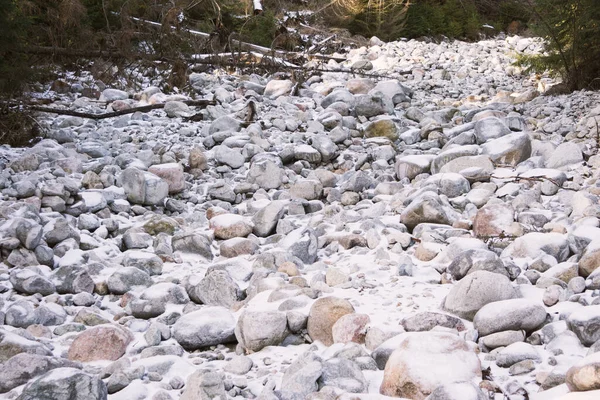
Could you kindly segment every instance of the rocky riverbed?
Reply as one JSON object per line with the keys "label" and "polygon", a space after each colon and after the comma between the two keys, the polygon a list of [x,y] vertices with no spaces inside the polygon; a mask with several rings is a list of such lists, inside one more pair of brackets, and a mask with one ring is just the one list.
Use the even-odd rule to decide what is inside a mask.
{"label": "rocky riverbed", "polygon": [[[39,113],[46,137],[30,148],[0,148],[0,250],[0,399],[99,399],[380,399],[388,397],[415,399],[600,399],[600,158],[597,154],[600,95],[591,91],[553,96],[541,94],[554,83],[549,77],[529,75],[512,64],[517,55],[542,51],[538,39],[510,37],[471,43],[377,42],[348,52],[343,63],[330,62],[320,68],[355,68],[381,77],[321,71],[299,82],[282,74],[272,76],[195,73],[188,78],[197,98],[217,101],[204,109],[187,106],[188,95],[164,94],[147,79],[144,91],[122,91],[80,78],[53,87],[54,107],[91,113],[121,110],[146,104],[166,103],[164,109],[99,120]],[[255,105],[256,119],[248,122],[249,102]]]}

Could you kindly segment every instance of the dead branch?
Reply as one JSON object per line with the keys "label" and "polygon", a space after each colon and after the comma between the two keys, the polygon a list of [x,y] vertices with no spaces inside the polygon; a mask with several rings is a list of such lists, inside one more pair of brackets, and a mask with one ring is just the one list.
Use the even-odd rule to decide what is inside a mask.
{"label": "dead branch", "polygon": [[569,188],[565,188],[560,185],[556,180],[544,176],[536,177],[511,176],[504,177],[500,177],[492,175],[491,178],[496,179],[512,182],[516,182],[517,183],[522,180],[532,182],[542,182],[547,181],[553,184],[562,189],[567,190],[577,191],[577,189]]}
{"label": "dead branch", "polygon": [[[119,111],[100,114],[89,113],[55,108],[50,107],[34,106],[29,107],[29,110],[34,111],[51,113],[85,118],[97,120],[115,117],[138,112],[148,112],[152,110],[164,108],[165,104],[161,103],[162,104],[155,104],[137,107],[132,107],[134,108]],[[190,100],[182,102],[190,106],[203,107],[217,104],[213,101],[205,100]]]}

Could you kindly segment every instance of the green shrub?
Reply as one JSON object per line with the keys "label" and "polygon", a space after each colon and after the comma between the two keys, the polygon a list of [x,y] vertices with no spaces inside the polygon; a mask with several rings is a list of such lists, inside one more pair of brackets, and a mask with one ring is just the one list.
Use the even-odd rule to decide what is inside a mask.
{"label": "green shrub", "polygon": [[561,77],[569,90],[588,89],[595,89],[600,88],[600,2],[596,0],[527,0],[535,16],[534,32],[543,36],[546,41],[546,54],[535,56],[524,56],[517,62],[521,65],[525,65],[536,71],[541,72],[548,70]]}
{"label": "green shrub", "polygon": [[407,20],[402,35],[411,38],[423,36],[435,36],[442,35],[453,38],[475,39],[479,33],[480,25],[480,18],[474,3],[470,1],[450,0],[422,0],[411,4],[408,11]]}

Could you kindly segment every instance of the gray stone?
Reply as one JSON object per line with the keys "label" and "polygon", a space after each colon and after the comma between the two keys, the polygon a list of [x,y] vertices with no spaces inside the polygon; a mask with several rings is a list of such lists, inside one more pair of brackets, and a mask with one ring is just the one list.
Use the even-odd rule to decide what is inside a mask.
{"label": "gray stone", "polygon": [[575,333],[583,345],[590,346],[599,340],[600,340],[600,329],[597,328],[600,324],[600,305],[593,305],[591,306],[583,307],[573,312],[568,316],[567,321],[568,328]]}
{"label": "gray stone", "polygon": [[319,387],[317,381],[323,373],[322,359],[309,350],[307,352],[299,356],[285,371],[282,380],[281,386],[284,396],[295,396],[298,398],[304,398],[309,394],[317,391]]}
{"label": "gray stone", "polygon": [[359,366],[354,362],[350,360],[342,358],[332,358],[322,363],[322,373],[317,382],[320,388],[327,386],[337,387],[348,393],[365,393],[368,387],[368,383],[363,374]]}
{"label": "gray stone", "polygon": [[282,343],[288,334],[286,313],[277,311],[245,311],[239,318],[236,326],[235,333],[237,339],[241,346],[249,353],[256,352],[267,346],[276,346]]}
{"label": "gray stone", "polygon": [[539,328],[546,321],[546,312],[544,306],[532,300],[524,299],[512,299],[490,303],[484,306],[478,311],[473,320],[474,328],[478,330],[480,336],[486,336],[498,332],[510,330],[516,331],[523,330],[530,333]]}
{"label": "gray stone", "polygon": [[145,288],[151,286],[153,282],[151,277],[146,272],[134,267],[123,267],[116,271],[108,277],[107,282],[108,289],[110,293],[121,295],[136,288]]}
{"label": "gray stone", "polygon": [[470,273],[480,270],[484,270],[504,275],[508,277],[508,273],[503,263],[495,253],[491,251],[483,249],[472,249],[464,251],[454,258],[450,265],[448,266],[447,271],[455,280],[459,280]]}
{"label": "gray stone", "polygon": [[200,300],[204,304],[208,305],[221,306],[229,308],[236,302],[242,299],[242,292],[237,284],[229,275],[225,270],[214,270],[207,273],[205,277],[195,286],[189,289],[194,295],[190,297]]}
{"label": "gray stone", "polygon": [[107,400],[107,389],[105,383],[96,377],[83,372],[77,369],[64,367],[51,370],[26,386],[21,395],[16,399],[21,400],[38,400],[42,399],[65,400]]}
{"label": "gray stone", "polygon": [[43,276],[38,274],[32,270],[28,269],[15,269],[11,271],[9,279],[15,290],[16,290],[20,293],[31,295],[32,294],[38,293],[44,296],[50,295],[56,291],[55,285],[48,279]]}
{"label": "gray stone", "polygon": [[187,379],[183,393],[180,398],[180,400],[225,400],[227,397],[224,385],[224,378],[221,373],[208,370],[199,370],[190,375]]}
{"label": "gray stone", "polygon": [[443,308],[447,311],[460,317],[465,319],[472,320],[477,312],[486,304],[498,301],[511,299],[519,297],[518,291],[512,286],[508,278],[502,275],[493,273],[486,271],[477,271],[468,275],[453,285],[453,286],[443,302]]}
{"label": "gray stone", "polygon": [[234,333],[236,322],[232,313],[224,307],[214,306],[208,306],[199,310],[188,313],[179,318],[173,327],[173,335],[176,341],[184,348],[189,351],[219,344],[225,344],[235,341],[235,337]]}
{"label": "gray stone", "polygon": [[47,372],[52,369],[63,367],[79,368],[78,364],[68,360],[52,357],[34,354],[21,353],[16,355],[4,362],[0,371],[0,393],[5,393],[21,385],[26,383],[34,378]]}
{"label": "gray stone", "polygon": [[146,205],[162,205],[164,199],[168,196],[169,190],[169,186],[167,182],[154,174],[140,170],[134,167],[129,167],[121,173],[120,179],[128,199],[132,203]]}
{"label": "gray stone", "polygon": [[258,211],[252,218],[253,228],[253,232],[256,236],[263,237],[267,237],[275,232],[277,224],[282,217],[285,211],[285,201],[273,201]]}
{"label": "gray stone", "polygon": [[225,365],[224,370],[227,372],[238,375],[243,375],[248,373],[252,368],[254,364],[251,358],[244,356],[235,356]]}

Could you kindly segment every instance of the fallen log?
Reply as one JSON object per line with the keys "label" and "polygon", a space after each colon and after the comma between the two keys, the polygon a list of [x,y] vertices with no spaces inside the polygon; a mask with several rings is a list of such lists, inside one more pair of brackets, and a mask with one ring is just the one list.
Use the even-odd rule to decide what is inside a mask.
{"label": "fallen log", "polygon": [[[32,111],[44,112],[85,118],[97,120],[116,117],[137,112],[148,112],[152,110],[164,108],[165,104],[166,103],[154,104],[132,108],[124,110],[106,113],[98,114],[61,109],[51,107],[33,106],[27,107]],[[203,107],[217,104],[213,101],[207,100],[188,100],[182,102],[190,106]]]}

